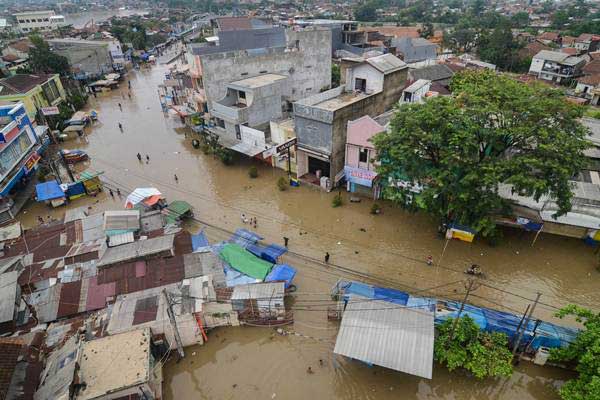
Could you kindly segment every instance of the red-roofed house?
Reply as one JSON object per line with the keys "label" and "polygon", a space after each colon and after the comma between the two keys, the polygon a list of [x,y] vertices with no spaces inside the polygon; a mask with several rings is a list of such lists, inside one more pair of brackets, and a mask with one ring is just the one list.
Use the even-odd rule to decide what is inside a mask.
{"label": "red-roofed house", "polygon": [[583,33],[576,39],[575,43],[575,47],[580,53],[584,53],[591,52],[598,50],[600,46],[600,36],[591,34]]}
{"label": "red-roofed house", "polygon": [[578,54],[578,50],[576,48],[572,47],[565,47],[560,49],[560,52],[570,55],[574,56]]}
{"label": "red-roofed house", "polygon": [[545,44],[558,43],[560,42],[560,34],[556,32],[543,32],[543,33],[537,36],[537,40]]}
{"label": "red-roofed house", "polygon": [[373,136],[384,131],[384,127],[367,115],[353,121],[348,121],[347,126],[347,136],[345,160],[346,160],[344,170],[347,183],[347,189],[349,192],[367,194],[375,199],[379,198],[380,192],[380,188],[377,182],[377,175],[373,161],[375,159],[376,153],[374,146],[370,141]]}

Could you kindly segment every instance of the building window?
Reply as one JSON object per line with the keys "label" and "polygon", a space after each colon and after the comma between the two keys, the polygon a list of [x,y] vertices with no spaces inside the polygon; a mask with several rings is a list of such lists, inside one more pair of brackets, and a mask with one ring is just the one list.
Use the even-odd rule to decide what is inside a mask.
{"label": "building window", "polygon": [[245,100],[246,98],[246,93],[242,91],[239,91],[238,93],[239,99],[241,99]]}
{"label": "building window", "polygon": [[240,127],[239,125],[235,125],[235,129],[236,139],[241,140],[241,134]]}
{"label": "building window", "polygon": [[245,72],[241,73],[241,76],[247,76],[248,74],[248,72]]}
{"label": "building window", "polygon": [[48,18],[44,18],[44,22],[49,22],[49,19]]}
{"label": "building window", "polygon": [[8,145],[0,154],[0,174],[4,175],[8,173],[30,147],[33,144],[25,129],[20,134],[20,136]]}
{"label": "building window", "polygon": [[360,148],[359,155],[359,162],[363,163],[367,163],[368,161],[368,149],[366,148]]}
{"label": "building window", "polygon": [[353,88],[357,91],[366,92],[366,79],[360,78],[356,78],[355,81],[355,88]]}
{"label": "building window", "polygon": [[225,124],[223,119],[217,118],[216,119],[216,123],[218,127],[219,125],[219,127],[224,129],[225,128]]}
{"label": "building window", "polygon": [[17,21],[22,24],[25,23],[25,20],[22,19],[20,20]]}
{"label": "building window", "polygon": [[268,72],[267,70],[263,70],[259,71],[259,73],[264,74]]}
{"label": "building window", "polygon": [[51,80],[42,86],[43,92],[45,96],[47,101],[51,104],[60,97],[60,94],[57,86],[55,80]]}

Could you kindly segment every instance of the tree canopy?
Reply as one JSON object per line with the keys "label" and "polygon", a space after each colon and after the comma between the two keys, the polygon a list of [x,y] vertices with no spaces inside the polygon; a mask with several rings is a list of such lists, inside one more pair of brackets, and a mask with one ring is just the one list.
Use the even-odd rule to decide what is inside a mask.
{"label": "tree canopy", "polygon": [[40,35],[31,35],[30,39],[34,47],[30,49],[28,62],[29,66],[29,71],[36,73],[47,73],[45,74],[57,73],[65,76],[69,74],[70,70],[69,62],[66,58],[51,51],[47,42]]}
{"label": "tree canopy", "polygon": [[508,348],[508,340],[506,335],[502,333],[490,333],[481,331],[472,318],[466,315],[459,318],[453,333],[454,319],[448,319],[437,327],[437,334],[434,347],[434,356],[436,360],[446,365],[450,372],[458,368],[462,368],[472,373],[476,378],[481,379],[488,377],[510,376],[513,370],[512,365],[512,355]]}
{"label": "tree canopy", "polygon": [[578,377],[569,381],[562,386],[560,390],[560,395],[563,400],[596,400],[600,399],[600,314],[578,306],[570,305],[561,310],[557,315],[561,318],[568,316],[574,316],[578,322],[583,323],[584,328],[578,335],[574,343],[571,343],[568,348],[553,349],[551,353],[551,359],[554,361],[567,362],[575,362],[577,366]]}
{"label": "tree canopy", "polygon": [[[583,152],[589,145],[586,139],[587,131],[578,121],[584,111],[581,107],[567,102],[562,92],[543,85],[527,85],[491,71],[465,71],[454,76],[451,83],[452,97],[434,97],[421,104],[399,105],[392,119],[390,131],[376,135],[373,139],[381,165],[378,169],[383,181],[392,180],[419,184],[424,187],[418,199],[420,206],[444,222],[452,221],[467,225],[486,236],[495,232],[495,214],[508,212],[508,203],[498,194],[499,184],[510,184],[516,193],[538,199],[545,195],[553,196],[558,206],[558,216],[571,210],[571,190],[570,179],[586,165]],[[385,190],[385,196],[402,204],[413,198],[409,188],[398,185],[390,185]]]}

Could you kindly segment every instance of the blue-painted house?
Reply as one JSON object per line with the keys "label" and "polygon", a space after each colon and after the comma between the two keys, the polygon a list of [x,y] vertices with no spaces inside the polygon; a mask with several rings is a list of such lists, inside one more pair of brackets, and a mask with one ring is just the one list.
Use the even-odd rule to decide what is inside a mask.
{"label": "blue-painted house", "polygon": [[36,133],[36,129],[29,118],[23,103],[0,105],[0,224],[15,217],[32,193],[35,187],[34,177],[44,144],[44,140],[40,139]]}

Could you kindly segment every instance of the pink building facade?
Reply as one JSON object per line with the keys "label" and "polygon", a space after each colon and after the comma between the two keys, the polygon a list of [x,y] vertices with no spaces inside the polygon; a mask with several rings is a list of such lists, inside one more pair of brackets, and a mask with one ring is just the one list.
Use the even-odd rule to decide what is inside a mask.
{"label": "pink building facade", "polygon": [[347,189],[349,192],[372,196],[375,200],[380,197],[381,191],[374,161],[376,155],[376,151],[370,140],[373,136],[385,130],[385,128],[369,116],[364,116],[356,120],[347,122],[347,134],[344,171],[347,184]]}

